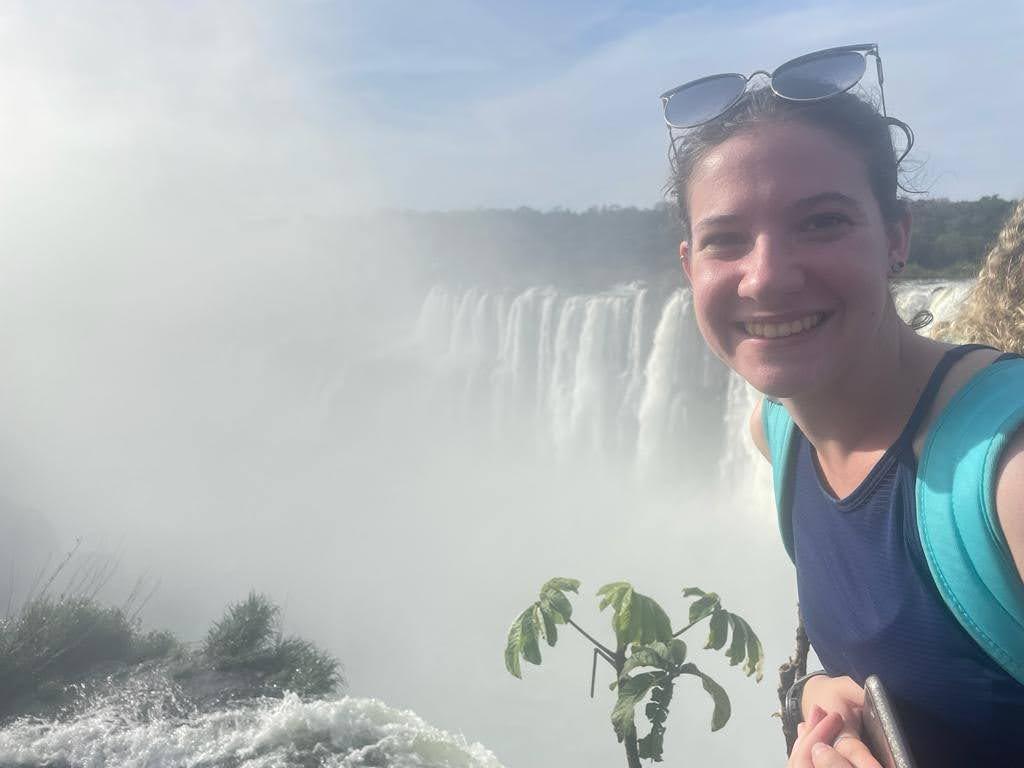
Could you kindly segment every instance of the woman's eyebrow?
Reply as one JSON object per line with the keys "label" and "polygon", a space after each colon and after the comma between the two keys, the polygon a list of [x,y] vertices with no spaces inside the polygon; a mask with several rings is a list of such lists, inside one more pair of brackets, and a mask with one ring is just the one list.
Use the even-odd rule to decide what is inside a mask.
{"label": "woman's eyebrow", "polygon": [[735,214],[721,214],[706,217],[698,221],[693,227],[694,230],[708,228],[717,225],[727,225],[736,223],[741,218]]}
{"label": "woman's eyebrow", "polygon": [[836,203],[852,209],[859,213],[863,213],[862,207],[858,201],[851,197],[842,193],[835,191],[827,191],[803,198],[796,201],[787,206],[791,211],[801,211],[812,208],[823,203]]}

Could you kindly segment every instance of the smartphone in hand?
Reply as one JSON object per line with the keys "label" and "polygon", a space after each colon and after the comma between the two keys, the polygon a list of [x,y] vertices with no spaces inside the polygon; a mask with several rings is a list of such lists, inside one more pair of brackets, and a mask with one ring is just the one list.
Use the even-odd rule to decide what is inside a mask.
{"label": "smartphone in hand", "polygon": [[889,698],[879,678],[874,675],[867,677],[864,685],[865,693],[865,704],[862,716],[862,727],[865,743],[884,768],[912,768],[916,766]]}

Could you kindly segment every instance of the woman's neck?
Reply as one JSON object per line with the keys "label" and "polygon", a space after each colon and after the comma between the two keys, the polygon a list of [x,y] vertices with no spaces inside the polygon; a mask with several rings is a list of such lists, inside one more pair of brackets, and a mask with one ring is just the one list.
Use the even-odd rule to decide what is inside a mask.
{"label": "woman's neck", "polygon": [[840,467],[846,465],[854,454],[881,454],[894,442],[902,431],[922,393],[933,370],[947,346],[919,336],[901,321],[891,307],[891,312],[880,330],[878,342],[864,346],[863,359],[853,359],[831,387],[784,400],[787,410],[816,451],[823,466]]}

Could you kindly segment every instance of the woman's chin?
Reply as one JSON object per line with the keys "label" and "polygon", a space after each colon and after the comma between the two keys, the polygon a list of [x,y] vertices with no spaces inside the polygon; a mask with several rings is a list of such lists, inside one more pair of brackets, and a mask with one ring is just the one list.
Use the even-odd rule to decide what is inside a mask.
{"label": "woman's chin", "polygon": [[764,339],[746,336],[735,341],[726,363],[758,391],[775,398],[790,398],[813,390],[827,377],[832,355],[822,332],[813,332],[779,339]]}
{"label": "woman's chin", "polygon": [[781,366],[764,363],[753,365],[745,365],[738,360],[734,370],[754,388],[763,394],[777,399],[797,397],[814,390],[821,372],[820,366],[812,366],[805,369],[791,365]]}

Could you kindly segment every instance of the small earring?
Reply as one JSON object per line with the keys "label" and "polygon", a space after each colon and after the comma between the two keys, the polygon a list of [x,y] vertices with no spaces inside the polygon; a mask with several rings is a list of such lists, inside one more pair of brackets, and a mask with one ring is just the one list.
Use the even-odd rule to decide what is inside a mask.
{"label": "small earring", "polygon": [[905,266],[905,261],[896,261],[890,265],[890,274],[895,275],[901,273]]}

